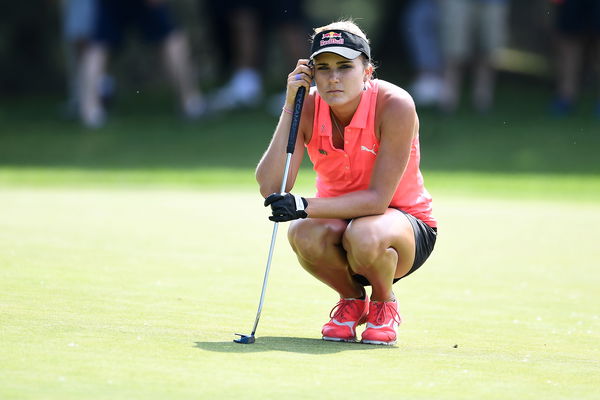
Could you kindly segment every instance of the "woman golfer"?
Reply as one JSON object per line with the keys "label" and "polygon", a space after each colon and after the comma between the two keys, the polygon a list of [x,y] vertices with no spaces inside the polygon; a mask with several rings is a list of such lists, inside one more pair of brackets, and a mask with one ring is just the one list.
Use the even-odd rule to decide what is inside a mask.
{"label": "woman golfer", "polygon": [[[374,78],[368,39],[354,22],[338,21],[314,30],[310,59],[300,59],[295,69],[288,75],[286,102],[271,142],[257,167],[256,176],[262,194],[272,209],[271,220],[280,222],[294,220],[288,231],[289,241],[301,265],[312,275],[336,291],[340,298],[322,329],[322,339],[336,341],[356,341],[356,326],[367,323],[362,335],[362,343],[391,345],[396,343],[396,328],[401,323],[397,301],[392,289],[393,283],[417,270],[430,255],[436,240],[436,221],[432,215],[431,198],[424,186],[419,167],[419,122],[412,99],[406,91],[388,82]],[[288,178],[286,192],[292,189],[306,147],[316,174],[316,198],[305,198],[289,193],[279,193],[295,94],[301,85],[309,89],[313,79],[317,87],[307,92]],[[370,285],[372,289],[370,299],[364,288]]]}

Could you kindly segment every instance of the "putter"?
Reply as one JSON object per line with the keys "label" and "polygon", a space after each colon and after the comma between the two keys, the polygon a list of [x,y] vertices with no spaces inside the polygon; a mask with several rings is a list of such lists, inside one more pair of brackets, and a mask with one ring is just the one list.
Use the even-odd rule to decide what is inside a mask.
{"label": "putter", "polygon": [[[306,88],[302,86],[299,87],[294,100],[294,107],[286,152],[287,153],[284,172],[281,187],[280,193],[285,192],[291,157],[294,151],[300,119],[302,109],[304,100]],[[235,333],[239,338],[232,341],[242,344],[250,344],[255,343],[255,335],[263,306],[267,283],[275,244],[278,228],[278,222],[274,222],[274,224],[268,256],[257,313],[251,335]]]}

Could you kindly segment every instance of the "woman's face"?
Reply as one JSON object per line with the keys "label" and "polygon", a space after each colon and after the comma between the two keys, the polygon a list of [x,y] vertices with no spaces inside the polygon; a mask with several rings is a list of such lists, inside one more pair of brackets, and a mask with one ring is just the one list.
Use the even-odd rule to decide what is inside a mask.
{"label": "woman's face", "polygon": [[350,60],[334,53],[323,53],[316,56],[314,60],[314,69],[315,67],[314,79],[320,96],[331,106],[339,106],[350,103],[359,99],[363,89],[364,83],[369,76],[370,71],[365,68],[361,57]]}

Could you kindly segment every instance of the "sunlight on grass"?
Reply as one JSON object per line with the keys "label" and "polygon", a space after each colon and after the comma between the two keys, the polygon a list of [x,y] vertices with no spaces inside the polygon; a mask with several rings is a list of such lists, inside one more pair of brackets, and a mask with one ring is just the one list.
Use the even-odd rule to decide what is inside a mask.
{"label": "sunlight on grass", "polygon": [[[400,328],[398,345],[390,348],[320,341],[320,328],[337,299],[335,294],[301,269],[286,240],[284,224],[278,236],[265,306],[254,345],[233,344],[234,332],[249,333],[256,311],[272,229],[252,172],[270,139],[276,119],[262,110],[244,110],[191,123],[178,119],[157,97],[144,96],[127,108],[117,107],[103,130],[91,131],[55,117],[52,100],[13,99],[2,106],[0,153],[0,399],[218,399],[311,398],[506,399],[597,399],[600,377],[599,248],[595,228],[600,222],[600,121],[591,117],[589,99],[571,116],[560,120],[547,117],[543,108],[550,95],[546,90],[499,82],[498,107],[487,115],[474,115],[464,106],[453,117],[420,109],[422,164],[426,185],[432,195],[440,232],[435,251],[422,269],[394,286],[405,322]],[[307,165],[300,172],[294,191],[309,198],[314,192],[314,173]]]}
{"label": "sunlight on grass", "polygon": [[[219,168],[173,169],[164,168],[98,169],[62,168],[26,168],[0,167],[0,186],[17,187],[121,187],[159,187],[184,188],[208,190],[220,190],[257,189],[253,169]],[[596,202],[600,197],[600,175],[525,174],[423,171],[427,187],[432,193],[500,197],[513,197],[525,200],[538,198],[547,199],[568,200],[580,202]],[[314,192],[314,171],[302,168],[295,186],[308,195]]]}
{"label": "sunlight on grass", "polygon": [[[199,184],[183,187],[153,187],[145,184],[128,188],[108,184],[97,187],[29,187],[3,183],[0,199],[0,288],[1,348],[0,398],[44,399],[287,398],[292,392],[303,398],[367,397],[376,391],[379,396],[424,399],[507,399],[571,398],[594,400],[597,394],[600,327],[597,260],[600,256],[592,228],[600,223],[600,204],[537,200],[524,203],[514,196],[504,197],[460,195],[456,188],[440,190],[436,197],[436,215],[440,221],[440,235],[436,250],[423,268],[395,286],[405,321],[400,330],[398,346],[391,348],[353,344],[326,343],[320,340],[319,331],[336,299],[334,294],[299,268],[281,230],[277,243],[265,306],[254,346],[233,344],[234,332],[248,333],[255,316],[272,226],[254,188],[203,190]],[[368,371],[381,371],[365,381]]]}

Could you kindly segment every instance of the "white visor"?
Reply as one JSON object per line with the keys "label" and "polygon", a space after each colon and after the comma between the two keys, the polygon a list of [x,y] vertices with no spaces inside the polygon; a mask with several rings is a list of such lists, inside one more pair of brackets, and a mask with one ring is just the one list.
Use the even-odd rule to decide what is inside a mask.
{"label": "white visor", "polygon": [[339,46],[329,46],[320,49],[311,54],[310,59],[312,59],[319,54],[329,52],[337,54],[347,59],[353,60],[363,54],[362,52],[345,47]]}

